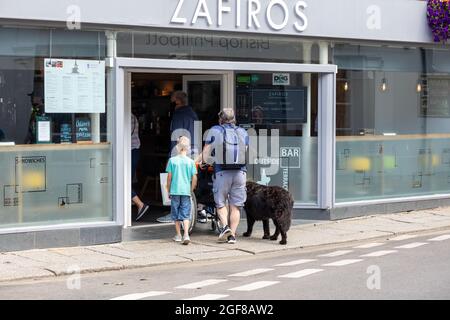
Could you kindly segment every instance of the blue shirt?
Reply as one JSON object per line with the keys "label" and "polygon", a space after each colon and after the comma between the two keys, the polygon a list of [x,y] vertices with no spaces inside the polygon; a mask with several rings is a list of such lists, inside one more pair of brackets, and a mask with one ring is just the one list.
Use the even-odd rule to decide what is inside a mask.
{"label": "blue shirt", "polygon": [[166,172],[172,175],[170,191],[169,190],[170,195],[185,196],[191,196],[191,189],[192,177],[197,174],[197,170],[194,161],[188,157],[183,155],[179,155],[169,159],[168,166],[167,164]]}
{"label": "blue shirt", "polygon": [[[223,139],[224,129],[226,130],[231,129],[235,129],[236,127],[235,125],[231,124],[225,124],[221,126],[217,125],[212,127],[209,132],[205,142],[207,144],[205,145],[210,145],[219,144],[223,144]],[[239,130],[239,134],[243,136],[245,140],[245,146],[249,146],[249,138],[248,134],[245,129],[239,127],[239,128],[236,129]],[[222,171],[224,171],[223,166],[220,164],[215,163],[214,165],[214,169],[216,173]],[[244,164],[240,169],[240,170],[246,172],[247,168]],[[220,141],[216,141],[216,137],[219,137]],[[215,153],[214,151],[212,155],[216,154]]]}
{"label": "blue shirt", "polygon": [[[190,106],[183,106],[185,107],[180,107],[174,110],[172,120],[170,126],[171,140],[172,138],[172,134],[175,130],[182,129],[187,130],[191,136],[187,138],[189,138],[191,142],[191,151],[195,151],[194,128],[194,122],[199,120],[197,115]],[[169,152],[169,157],[177,143],[176,141],[171,141],[171,146]]]}

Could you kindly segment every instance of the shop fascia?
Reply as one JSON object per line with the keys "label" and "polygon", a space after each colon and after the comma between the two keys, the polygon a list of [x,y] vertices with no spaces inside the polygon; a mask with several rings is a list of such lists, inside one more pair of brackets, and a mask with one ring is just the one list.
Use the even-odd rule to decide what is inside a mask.
{"label": "shop fascia", "polygon": [[[207,0],[197,0],[196,6],[192,8],[190,16],[186,16],[186,0],[178,0],[177,6],[171,19],[171,24],[175,24],[184,25],[189,24],[194,27],[200,20],[205,20],[208,26],[213,26],[213,17],[216,17],[216,23],[218,27],[222,26],[225,14],[234,16],[235,28],[239,29],[243,26],[250,29],[254,28],[257,30],[261,28],[261,22],[266,21],[272,30],[280,31],[287,27],[290,20],[291,14],[295,16],[297,20],[292,24],[296,31],[300,33],[306,30],[308,25],[308,20],[304,11],[308,6],[305,1],[297,1],[293,8],[289,8],[285,0],[272,0],[263,7],[260,0],[234,0],[235,5],[231,6],[230,0],[216,0],[218,4],[213,7],[217,11],[215,16],[211,10],[211,3],[216,1],[211,1],[209,7]],[[276,10],[282,11],[284,21],[278,22],[273,21],[273,12]],[[243,18],[246,19],[246,25],[242,23]],[[247,12],[242,12],[245,7]]]}

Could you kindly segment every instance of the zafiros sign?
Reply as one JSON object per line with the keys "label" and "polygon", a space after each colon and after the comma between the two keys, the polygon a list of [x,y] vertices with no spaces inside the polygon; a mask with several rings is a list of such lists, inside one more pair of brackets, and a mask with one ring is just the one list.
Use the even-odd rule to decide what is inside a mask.
{"label": "zafiros sign", "polygon": [[[270,28],[277,31],[281,31],[288,26],[291,16],[295,16],[293,26],[296,31],[300,33],[306,30],[308,25],[308,20],[304,10],[308,7],[306,1],[297,1],[292,8],[285,0],[272,0],[267,4],[263,6],[260,0],[217,0],[213,1],[201,0],[191,1],[179,0],[170,22],[172,24],[195,26],[199,21],[205,21],[208,26],[216,25],[219,27],[223,25],[225,15],[229,15],[233,17],[234,21],[234,28],[239,29],[244,28],[257,30],[261,28],[261,23],[267,23]],[[281,13],[282,19],[278,19]],[[194,3],[194,7],[190,4]],[[276,22],[274,17],[277,17]]]}

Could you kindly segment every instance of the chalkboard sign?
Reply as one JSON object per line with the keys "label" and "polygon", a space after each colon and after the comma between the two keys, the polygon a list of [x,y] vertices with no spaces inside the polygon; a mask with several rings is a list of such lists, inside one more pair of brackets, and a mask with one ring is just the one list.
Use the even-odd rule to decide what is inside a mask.
{"label": "chalkboard sign", "polygon": [[62,125],[61,123],[60,136],[60,142],[63,144],[68,144],[72,143],[72,128],[71,124],[67,123],[63,123]]}
{"label": "chalkboard sign", "polygon": [[450,78],[446,77],[439,77],[429,76],[427,77],[423,77],[421,81],[422,87],[421,95],[420,116],[423,117],[450,118]]}
{"label": "chalkboard sign", "polygon": [[307,96],[306,88],[282,89],[270,88],[272,89],[255,89],[250,92],[252,104],[252,121],[255,123],[306,123],[306,118]]}
{"label": "chalkboard sign", "polygon": [[88,142],[92,141],[91,126],[91,120],[88,118],[78,118],[80,119],[76,119],[76,141],[79,142]]}

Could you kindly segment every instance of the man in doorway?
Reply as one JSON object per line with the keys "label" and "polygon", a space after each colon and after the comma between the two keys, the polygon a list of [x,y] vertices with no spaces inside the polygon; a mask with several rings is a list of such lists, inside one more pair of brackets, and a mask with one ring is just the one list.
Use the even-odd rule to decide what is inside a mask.
{"label": "man in doorway", "polygon": [[[247,169],[245,163],[247,150],[249,143],[249,138],[247,132],[242,128],[237,127],[234,110],[230,108],[225,108],[219,114],[219,124],[211,128],[208,134],[205,147],[203,151],[196,160],[197,163],[208,162],[209,159],[214,158],[214,166],[215,178],[213,183],[214,199],[221,223],[225,226],[221,231],[219,238],[220,242],[236,243],[236,233],[240,220],[240,211],[247,199],[246,191]],[[230,208],[230,212],[228,211],[227,202]]]}
{"label": "man in doorway", "polygon": [[[198,149],[195,143],[196,140],[194,135],[195,121],[199,120],[197,115],[192,108],[187,102],[187,94],[182,91],[175,91],[171,97],[171,103],[173,103],[175,107],[170,126],[170,133],[171,139],[170,143],[169,158],[173,156],[177,155],[176,145],[180,137],[185,136],[191,141],[191,153],[187,156],[191,156],[198,153]],[[168,223],[172,222],[172,218],[171,213],[167,215],[159,218],[156,220],[161,223]]]}
{"label": "man in doorway", "polygon": [[194,128],[195,121],[199,120],[197,115],[192,108],[193,107],[187,105],[187,94],[182,91],[175,91],[171,97],[171,101],[175,106],[170,127],[171,139],[171,146],[170,150],[171,156],[176,153],[176,147],[178,139],[182,136],[186,136],[191,142],[191,153],[194,154],[198,151],[195,145]]}

